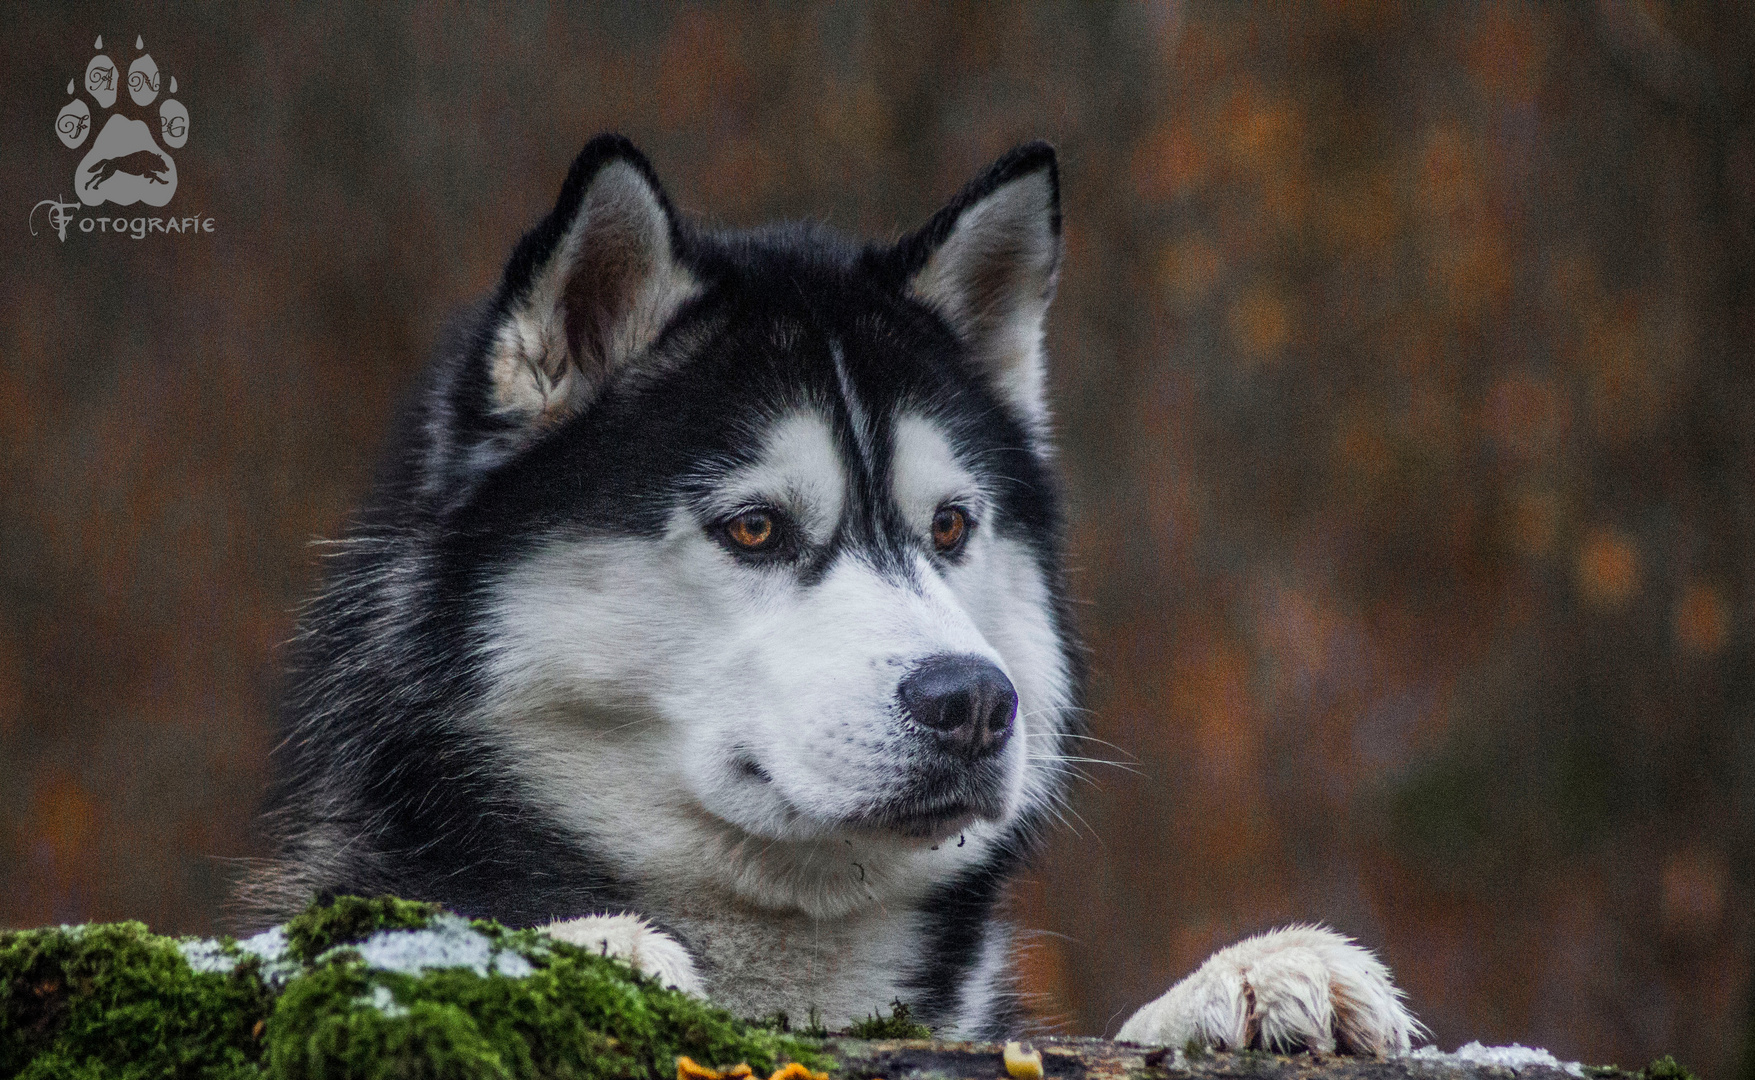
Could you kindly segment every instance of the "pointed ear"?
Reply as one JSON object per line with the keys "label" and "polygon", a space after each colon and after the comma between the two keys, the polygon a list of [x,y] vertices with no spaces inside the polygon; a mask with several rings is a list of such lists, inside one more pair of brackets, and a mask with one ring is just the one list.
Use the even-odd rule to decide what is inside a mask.
{"label": "pointed ear", "polygon": [[1046,313],[1054,292],[1062,248],[1057,161],[1053,148],[1037,141],[1016,148],[997,161],[918,232],[902,241],[895,250],[905,276],[905,291],[943,316],[1000,393],[1027,421],[1037,425],[1046,421],[1043,331]]}
{"label": "pointed ear", "polygon": [[642,356],[699,286],[677,257],[680,233],[674,212],[645,157],[620,135],[601,135],[588,142],[571,167],[553,211],[518,244],[506,268],[496,305],[496,319],[486,359],[491,413],[514,429],[534,431],[568,418],[593,400],[610,378]]}

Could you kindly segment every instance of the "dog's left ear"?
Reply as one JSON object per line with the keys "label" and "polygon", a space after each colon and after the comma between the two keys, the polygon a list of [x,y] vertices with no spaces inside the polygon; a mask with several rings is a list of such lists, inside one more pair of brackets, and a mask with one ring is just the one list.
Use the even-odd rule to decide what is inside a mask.
{"label": "dog's left ear", "polygon": [[1046,420],[1043,332],[1046,313],[1054,293],[1062,249],[1057,161],[1053,148],[1042,141],[1017,147],[991,166],[917,232],[901,241],[894,251],[904,277],[906,293],[937,311],[950,325],[998,392],[1028,422],[1037,426]]}

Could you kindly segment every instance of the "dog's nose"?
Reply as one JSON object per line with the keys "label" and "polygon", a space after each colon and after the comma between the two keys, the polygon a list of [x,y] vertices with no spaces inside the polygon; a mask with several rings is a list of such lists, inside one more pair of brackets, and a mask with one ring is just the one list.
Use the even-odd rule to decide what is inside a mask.
{"label": "dog's nose", "polygon": [[902,679],[897,692],[910,720],[935,731],[947,749],[972,760],[999,751],[1010,738],[1017,706],[1017,692],[1008,678],[995,664],[974,655],[941,655],[926,660]]}

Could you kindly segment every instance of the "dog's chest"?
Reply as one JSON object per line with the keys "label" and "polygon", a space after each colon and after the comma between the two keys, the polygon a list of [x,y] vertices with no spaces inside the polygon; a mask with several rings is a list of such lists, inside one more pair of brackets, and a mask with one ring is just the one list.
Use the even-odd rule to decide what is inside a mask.
{"label": "dog's chest", "polygon": [[875,909],[832,920],[741,908],[710,910],[671,915],[671,924],[688,942],[700,961],[710,998],[739,1016],[762,1017],[783,1009],[796,1027],[809,1023],[812,1009],[830,1029],[844,1029],[850,1022],[887,1009],[892,1000],[908,996],[903,981],[919,967],[921,940],[916,918],[910,912]]}

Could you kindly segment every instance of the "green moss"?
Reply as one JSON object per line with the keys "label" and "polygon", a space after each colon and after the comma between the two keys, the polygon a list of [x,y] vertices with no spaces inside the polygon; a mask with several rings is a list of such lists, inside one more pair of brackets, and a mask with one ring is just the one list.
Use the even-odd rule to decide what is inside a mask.
{"label": "green moss", "polygon": [[139,923],[116,924],[0,933],[0,1075],[42,1080],[77,1077],[156,1078],[259,1078],[259,1026],[274,1004],[251,959],[238,963],[228,972],[197,972],[190,967],[176,941],[151,934]]}
{"label": "green moss", "polygon": [[1694,1074],[1684,1066],[1675,1061],[1672,1056],[1666,1055],[1649,1064],[1641,1073],[1645,1080],[1695,1080]]}
{"label": "green moss", "polygon": [[888,1017],[882,1017],[875,1013],[866,1019],[854,1022],[848,1031],[852,1037],[864,1039],[929,1039],[933,1035],[928,1027],[912,1019],[908,1005],[896,999],[892,1004],[892,1014]]}
{"label": "green moss", "polygon": [[338,1076],[391,1078],[411,1075],[466,1078],[674,1076],[677,1055],[720,1064],[747,1062],[760,1073],[791,1059],[822,1068],[821,1053],[800,1039],[737,1020],[702,1000],[664,988],[615,960],[528,932],[509,932],[485,923],[506,950],[536,961],[535,971],[518,979],[451,967],[414,974],[372,969],[345,950],[290,985],[267,1025],[270,1074],[288,1080]]}
{"label": "green moss", "polygon": [[277,934],[245,945],[269,956],[266,961],[230,941],[181,943],[150,934],[139,923],[0,933],[0,1074],[38,1080],[169,1077],[208,1080],[379,1078],[669,1077],[679,1054],[719,1066],[745,1062],[761,1073],[793,1059],[819,1069],[832,1064],[813,1042],[736,1019],[705,1001],[663,987],[616,960],[541,935],[446,915],[433,906],[345,897],[307,910],[284,929],[286,959],[275,960]]}
{"label": "green moss", "polygon": [[[820,1040],[828,1037],[830,1033],[823,1022],[819,1009],[815,1006],[810,1006],[804,1026],[797,1029],[797,1033],[808,1039]],[[784,1034],[791,1034],[794,1030],[789,1014],[784,1011],[777,1011],[763,1018],[750,1021],[753,1025]]]}
{"label": "green moss", "polygon": [[285,929],[288,947],[293,957],[305,964],[314,963],[320,955],[335,946],[363,941],[377,931],[389,929],[424,929],[442,909],[436,904],[408,901],[386,896],[370,899],[341,895],[326,902],[313,901],[304,912],[287,923]]}

